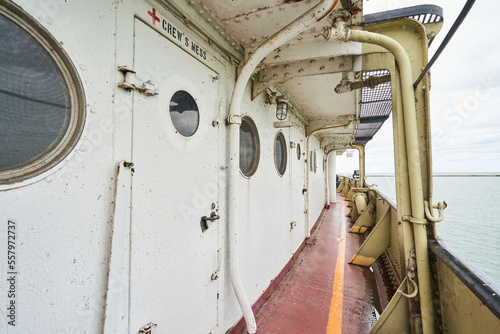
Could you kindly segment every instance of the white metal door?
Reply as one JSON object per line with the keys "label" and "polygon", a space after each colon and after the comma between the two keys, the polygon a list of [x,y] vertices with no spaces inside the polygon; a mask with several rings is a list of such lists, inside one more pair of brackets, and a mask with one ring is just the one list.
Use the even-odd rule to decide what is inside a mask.
{"label": "white metal door", "polygon": [[[160,92],[158,96],[147,96],[135,90],[133,111],[132,160],[135,169],[132,186],[130,305],[130,332],[136,334],[138,329],[150,322],[156,324],[159,333],[207,333],[217,326],[217,280],[212,276],[218,268],[217,246],[219,220],[206,221],[208,229],[202,232],[202,216],[218,215],[218,126],[211,125],[219,109],[218,74],[136,18],[134,44],[134,68],[138,77],[150,80]],[[171,97],[178,91],[185,91],[193,97],[199,109],[199,125],[194,135],[186,137],[181,135],[170,117]]]}
{"label": "white metal door", "polygon": [[[305,143],[303,134],[295,127],[290,127],[290,141],[295,143],[295,147],[290,150],[290,184],[291,204],[290,202],[291,217],[293,228],[291,228],[291,252],[294,253],[304,239],[306,230],[304,209],[305,205],[305,194],[303,190],[305,187],[304,159]],[[300,145],[300,160],[298,157],[298,148]]]}

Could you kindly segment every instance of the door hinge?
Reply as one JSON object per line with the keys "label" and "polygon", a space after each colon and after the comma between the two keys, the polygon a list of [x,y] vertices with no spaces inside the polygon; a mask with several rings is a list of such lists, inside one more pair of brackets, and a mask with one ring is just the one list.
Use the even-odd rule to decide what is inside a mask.
{"label": "door hinge", "polygon": [[147,96],[152,96],[159,95],[159,93],[155,86],[150,80],[144,81],[137,76],[134,70],[126,66],[119,66],[118,69],[124,76],[124,80],[118,83],[118,87],[122,88],[128,91],[136,90],[143,94]]}

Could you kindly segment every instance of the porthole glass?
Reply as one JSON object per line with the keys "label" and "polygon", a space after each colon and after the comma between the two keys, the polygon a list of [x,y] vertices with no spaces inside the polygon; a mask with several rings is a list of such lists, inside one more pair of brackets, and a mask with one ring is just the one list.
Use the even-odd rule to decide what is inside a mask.
{"label": "porthole glass", "polygon": [[314,151],[314,173],[318,172],[317,171],[317,154],[315,149]]}
{"label": "porthole glass", "polygon": [[193,135],[197,130],[199,125],[199,112],[198,107],[195,100],[189,93],[183,90],[175,92],[172,97],[170,103],[170,116],[173,124],[178,133],[185,137],[189,137]]}
{"label": "porthole glass", "polygon": [[248,177],[254,174],[257,168],[259,162],[260,152],[260,143],[258,133],[255,124],[251,118],[244,116],[242,119],[242,123],[240,127],[240,150],[239,163],[242,174]]}
{"label": "porthole glass", "polygon": [[275,139],[275,147],[274,152],[275,164],[279,175],[281,176],[285,173],[287,164],[287,154],[286,141],[284,136],[282,132],[278,132]]}
{"label": "porthole glass", "polygon": [[6,182],[12,183],[40,173],[50,168],[65,157],[74,146],[79,138],[84,124],[84,94],[75,69],[57,41],[20,9],[14,5],[6,4],[6,8],[0,5],[0,170],[0,183]]}
{"label": "porthole glass", "polygon": [[297,152],[297,159],[300,160],[301,156],[301,148],[299,142],[297,145],[297,150],[296,148]]}

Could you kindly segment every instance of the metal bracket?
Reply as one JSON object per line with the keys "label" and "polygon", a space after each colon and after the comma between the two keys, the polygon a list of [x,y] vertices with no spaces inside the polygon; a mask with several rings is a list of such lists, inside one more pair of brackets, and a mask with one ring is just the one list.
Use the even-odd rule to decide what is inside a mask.
{"label": "metal bracket", "polygon": [[240,125],[242,124],[241,117],[242,116],[236,115],[229,115],[227,119],[228,124],[236,124]]}
{"label": "metal bracket", "polygon": [[123,164],[124,167],[129,168],[130,168],[132,173],[136,172],[135,171],[134,164],[135,163],[131,162],[124,161]]}
{"label": "metal bracket", "polygon": [[389,206],[375,225],[373,229],[355,254],[348,263],[353,264],[368,267],[372,265],[375,261],[390,244],[391,209]]}
{"label": "metal bracket", "polygon": [[122,88],[128,91],[136,90],[143,94],[147,96],[152,96],[159,95],[159,93],[155,86],[150,80],[144,81],[140,80],[137,76],[134,70],[126,66],[119,66],[118,69],[124,76],[124,81],[119,83],[118,82],[118,87]]}
{"label": "metal bracket", "polygon": [[427,224],[427,220],[424,218],[416,218],[407,215],[402,217],[403,220],[406,221],[410,222],[414,224],[420,224],[425,225]]}
{"label": "metal bracket", "polygon": [[213,211],[212,211],[209,217],[205,216],[201,217],[201,219],[200,223],[202,232],[204,232],[209,228],[208,224],[208,220],[212,222],[216,220],[220,219],[220,216],[215,213],[217,212]]}
{"label": "metal bracket", "polygon": [[[410,321],[401,321],[401,319],[409,319],[410,315],[409,304],[407,300],[403,298],[402,294],[395,293],[380,317],[370,331],[370,334],[400,333],[410,333]],[[408,284],[406,279],[400,284],[399,290],[403,290]]]}
{"label": "metal bracket", "polygon": [[150,322],[139,329],[138,334],[151,334],[153,328],[157,327],[157,324]]}
{"label": "metal bracket", "polygon": [[373,222],[374,218],[373,214],[375,210],[375,200],[373,199],[368,205],[367,207],[354,224],[349,231],[349,233],[352,233],[363,234],[368,228],[369,227],[373,226],[374,220]]}

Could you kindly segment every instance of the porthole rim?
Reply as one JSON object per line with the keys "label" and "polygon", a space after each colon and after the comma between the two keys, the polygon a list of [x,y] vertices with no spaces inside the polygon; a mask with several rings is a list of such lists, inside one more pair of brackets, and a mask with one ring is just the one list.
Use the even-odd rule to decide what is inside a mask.
{"label": "porthole rim", "polygon": [[[288,163],[288,159],[287,144],[286,139],[282,131],[278,131],[275,136],[273,144],[274,144],[274,149],[273,147],[274,155],[274,161],[275,167],[277,172],[280,177],[283,177],[286,172]],[[283,170],[282,172],[278,166],[276,159],[276,143],[279,137],[283,139],[283,149],[284,159]]]}
{"label": "porthole rim", "polygon": [[178,128],[175,125],[172,119],[170,109],[170,104],[169,107],[169,118],[177,134],[178,134],[184,138],[192,138],[198,131],[200,127],[201,121],[200,123],[201,118],[201,114],[199,106],[197,102],[197,100],[193,95],[192,93],[185,89],[177,89],[171,96],[169,102],[171,102],[173,97],[176,93],[181,92],[181,91],[187,93],[193,100],[197,108],[198,116],[198,120],[196,128],[192,134],[188,136],[186,136],[179,132]]}
{"label": "porthole rim", "polygon": [[30,35],[45,51],[50,57],[55,64],[63,79],[63,83],[66,87],[71,105],[70,116],[65,132],[57,141],[52,144],[43,152],[36,157],[22,164],[14,166],[0,172],[0,185],[15,185],[33,179],[47,172],[51,172],[57,170],[56,166],[66,159],[75,148],[82,135],[86,122],[86,102],[85,91],[81,79],[75,66],[71,59],[54,36],[35,19],[25,11],[14,4],[2,1],[0,4],[0,14],[13,22]]}
{"label": "porthole rim", "polygon": [[[247,120],[251,121],[249,123],[252,130],[254,130],[255,136],[254,135],[255,140],[255,144],[256,150],[254,162],[252,165],[252,167],[248,173],[244,173],[241,169],[240,162],[239,163],[239,169],[240,173],[243,177],[248,178],[248,179],[254,175],[258,168],[258,167],[260,160],[260,140],[258,131],[257,127],[255,123],[251,117],[247,115],[245,115],[240,118],[243,125],[243,121]],[[240,126],[240,132],[241,130],[241,124]],[[238,148],[241,149],[241,147]],[[240,144],[241,146],[241,141]],[[238,158],[239,160],[239,155]]]}

